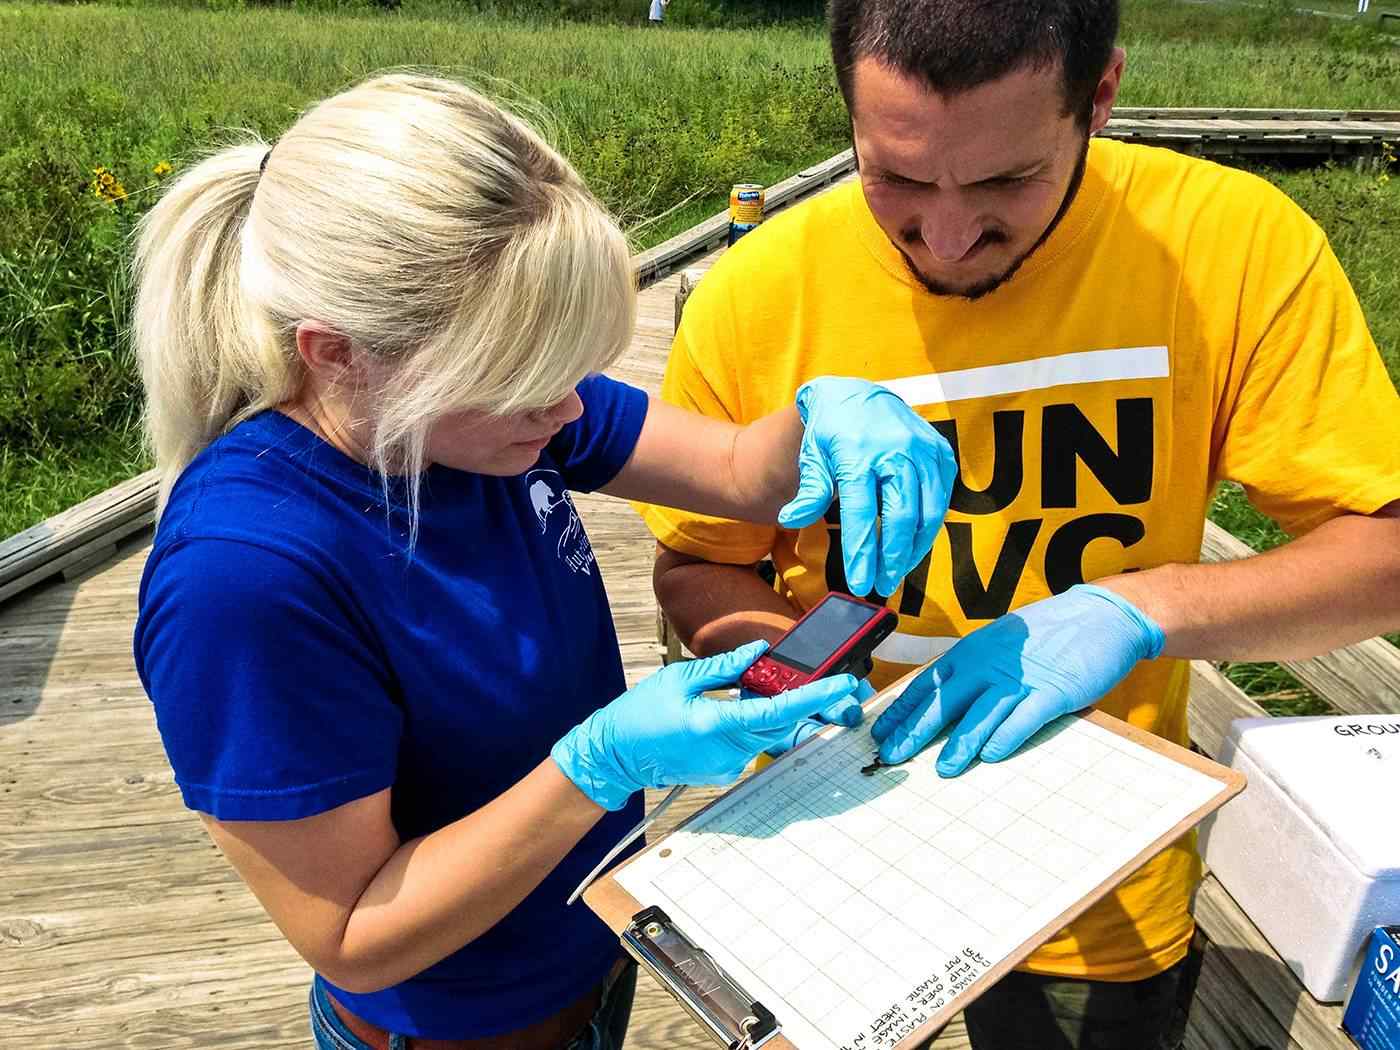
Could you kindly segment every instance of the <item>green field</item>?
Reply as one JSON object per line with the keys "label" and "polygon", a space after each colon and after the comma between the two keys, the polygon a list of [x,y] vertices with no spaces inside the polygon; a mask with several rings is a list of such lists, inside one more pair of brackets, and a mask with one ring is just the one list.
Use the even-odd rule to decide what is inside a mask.
{"label": "green field", "polygon": [[[847,147],[845,117],[829,67],[823,28],[811,3],[753,0],[721,6],[708,0],[674,0],[664,30],[647,27],[642,0],[408,0],[396,13],[333,0],[265,8],[230,0],[169,4],[132,0],[96,6],[0,2],[6,73],[0,86],[0,380],[0,535],[8,534],[124,477],[142,465],[136,439],[137,389],[125,342],[124,236],[159,188],[158,163],[179,167],[237,126],[275,137],[304,104],[384,68],[413,66],[465,77],[548,121],[557,140],[642,249],[717,211],[734,180],[771,182]],[[1288,3],[1236,6],[1128,0],[1122,36],[1130,57],[1122,104],[1358,108],[1400,108],[1400,50],[1389,37],[1349,21],[1292,15]],[[1351,276],[1394,376],[1400,374],[1400,182],[1342,168],[1270,175],[1324,224]],[[93,168],[111,170],[127,195],[116,204],[93,195]]]}

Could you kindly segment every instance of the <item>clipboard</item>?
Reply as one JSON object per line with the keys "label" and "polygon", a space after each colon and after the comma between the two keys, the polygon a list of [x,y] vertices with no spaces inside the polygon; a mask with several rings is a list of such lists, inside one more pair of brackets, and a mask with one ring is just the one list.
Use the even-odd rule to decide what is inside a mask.
{"label": "clipboard", "polygon": [[[1108,762],[1126,773],[1136,761],[1152,775],[1183,784],[1182,797],[1162,806],[1154,825],[1149,820],[1097,860],[1113,868],[1095,876],[1094,885],[1066,900],[1046,899],[1033,929],[1009,929],[1000,936],[1013,938],[991,953],[968,948],[885,1006],[856,1007],[849,1017],[870,1015],[858,1033],[849,1023],[840,1031],[826,1031],[795,1005],[796,993],[772,992],[766,972],[696,921],[669,912],[666,899],[640,899],[622,883],[638,883],[647,869],[677,862],[658,860],[677,843],[698,851],[707,836],[747,847],[749,843],[722,830],[747,819],[746,812],[774,811],[771,801],[800,783],[802,764],[820,768],[824,746],[849,769],[855,753],[872,754],[869,727],[875,714],[901,693],[916,670],[868,700],[863,727],[829,727],[696,812],[670,834],[611,870],[584,892],[584,902],[619,935],[622,946],[727,1050],[908,1050],[935,1034],[960,1010],[1144,864],[1245,788],[1243,774],[1093,709],[1064,717],[1045,729],[1013,757],[988,767],[1005,785],[1039,775],[1072,753],[1065,748],[1108,748]],[[879,795],[871,805],[892,804],[898,792],[912,790],[914,776],[901,783],[897,776],[909,765],[882,768],[877,775],[894,781],[889,799]],[[861,822],[862,801],[835,818],[850,827]],[[834,836],[841,833],[815,819],[806,836]],[[936,807],[944,788],[923,778]],[[936,743],[919,755],[931,767],[939,749]],[[909,928],[918,930],[921,917],[916,909],[907,915]],[[685,896],[673,895],[672,907],[683,912]],[[1079,784],[1093,769],[1087,765],[1070,783]],[[819,968],[808,980],[830,982]],[[741,885],[733,894],[736,905],[748,890]],[[969,772],[941,783],[954,784],[973,773]],[[1037,915],[1033,906],[1020,920]],[[860,783],[847,776],[846,787]],[[900,872],[897,860],[888,871]]]}

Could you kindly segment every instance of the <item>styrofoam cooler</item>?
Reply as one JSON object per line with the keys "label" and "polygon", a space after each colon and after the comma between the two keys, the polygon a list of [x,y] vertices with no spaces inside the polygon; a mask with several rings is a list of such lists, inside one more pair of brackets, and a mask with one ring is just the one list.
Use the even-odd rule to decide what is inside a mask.
{"label": "styrofoam cooler", "polygon": [[1205,863],[1318,1001],[1341,1001],[1357,970],[1369,936],[1374,927],[1400,923],[1400,715],[1242,719],[1233,723],[1218,759],[1245,773],[1249,783],[1243,794],[1201,824],[1201,844]]}

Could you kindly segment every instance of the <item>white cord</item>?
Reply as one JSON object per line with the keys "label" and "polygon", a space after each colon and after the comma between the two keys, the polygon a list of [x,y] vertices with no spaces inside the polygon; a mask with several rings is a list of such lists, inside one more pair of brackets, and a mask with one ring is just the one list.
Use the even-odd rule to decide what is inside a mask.
{"label": "white cord", "polygon": [[677,785],[664,797],[662,801],[617,843],[579,884],[565,903],[571,905],[579,898],[584,891],[608,866],[623,850],[647,830],[671,805],[686,789],[686,785]]}

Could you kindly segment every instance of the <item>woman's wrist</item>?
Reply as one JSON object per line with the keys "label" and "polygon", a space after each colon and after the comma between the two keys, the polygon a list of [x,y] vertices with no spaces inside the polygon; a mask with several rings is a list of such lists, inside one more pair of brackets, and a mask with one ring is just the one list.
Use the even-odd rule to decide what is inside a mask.
{"label": "woman's wrist", "polygon": [[637,787],[629,783],[616,762],[610,761],[598,743],[601,727],[597,724],[603,713],[600,709],[556,741],[551,750],[552,764],[569,784],[593,806],[608,811],[615,811],[624,807]]}

